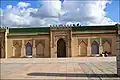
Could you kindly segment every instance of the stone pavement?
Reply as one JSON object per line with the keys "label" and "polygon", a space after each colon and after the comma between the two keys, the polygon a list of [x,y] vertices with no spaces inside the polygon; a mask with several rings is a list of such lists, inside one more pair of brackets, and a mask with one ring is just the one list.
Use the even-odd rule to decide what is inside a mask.
{"label": "stone pavement", "polygon": [[7,80],[13,79],[18,80],[16,79],[32,80],[36,79],[41,80],[120,80],[120,77],[117,76],[116,63],[116,57],[81,57],[77,58],[21,58],[23,59],[18,58],[2,59],[0,60],[0,64],[1,68],[0,69],[0,73],[1,79],[9,79]]}

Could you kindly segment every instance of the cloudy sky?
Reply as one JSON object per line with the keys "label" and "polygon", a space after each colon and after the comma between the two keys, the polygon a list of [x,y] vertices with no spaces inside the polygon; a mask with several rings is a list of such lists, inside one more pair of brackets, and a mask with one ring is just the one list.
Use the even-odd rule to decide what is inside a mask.
{"label": "cloudy sky", "polygon": [[120,13],[119,9],[120,5],[120,1],[118,0],[1,0],[0,15],[0,22],[1,26],[14,27],[38,27],[42,26],[47,27],[52,24],[74,24],[78,23],[82,25],[108,25],[108,24],[110,25],[118,23],[120,23]]}

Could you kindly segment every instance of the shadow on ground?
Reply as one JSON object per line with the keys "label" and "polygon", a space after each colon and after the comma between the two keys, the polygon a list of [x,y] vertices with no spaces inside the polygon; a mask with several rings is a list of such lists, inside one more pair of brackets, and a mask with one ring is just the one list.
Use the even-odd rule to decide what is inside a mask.
{"label": "shadow on ground", "polygon": [[85,76],[90,77],[99,77],[103,78],[101,77],[108,78],[113,78],[116,77],[114,78],[119,78],[117,74],[85,74],[71,73],[66,73],[68,74],[64,73],[43,73],[45,72],[41,73],[36,73],[38,72],[34,73],[29,73],[26,75],[31,76],[53,76],[66,77],[87,77]]}

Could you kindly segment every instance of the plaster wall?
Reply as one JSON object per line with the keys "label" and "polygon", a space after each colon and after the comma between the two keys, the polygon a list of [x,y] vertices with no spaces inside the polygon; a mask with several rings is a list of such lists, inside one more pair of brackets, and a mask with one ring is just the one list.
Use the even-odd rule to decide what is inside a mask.
{"label": "plaster wall", "polygon": [[[76,57],[76,56],[80,55],[80,49],[79,51],[80,48],[79,47],[80,45],[78,41],[81,40],[83,40],[83,42],[86,38],[87,42],[86,45],[87,43],[87,54],[90,54],[88,52],[90,51],[88,50],[91,46],[90,47],[88,46],[92,44],[92,40],[96,40],[96,37],[99,41],[98,42],[100,43],[100,39],[102,39],[106,38],[111,39],[111,47],[112,55],[116,55],[116,43],[115,45],[116,41],[116,36],[113,34],[78,34],[76,35],[72,35],[72,42],[71,40],[72,44],[72,57]],[[90,37],[90,41],[91,43],[90,44],[88,43],[89,39]],[[103,43],[102,45],[103,41],[103,39],[101,43],[103,49]],[[99,44],[99,45],[100,45],[101,44]],[[102,49],[102,51],[103,51],[103,50]]]}
{"label": "plaster wall", "polygon": [[[9,36],[7,42],[7,51],[8,51],[7,55],[8,53],[7,57],[11,57],[15,55],[14,50],[15,48],[13,44],[14,41],[22,41],[21,52],[21,56],[25,56],[25,45],[27,42],[32,41],[33,48],[34,46],[36,48],[37,43],[34,42],[37,41],[42,41],[40,40],[44,41],[43,45],[44,43],[44,57],[50,57],[50,55],[49,51],[50,53],[49,49],[50,51],[49,46],[49,36],[47,35],[45,36]],[[33,49],[32,52],[33,50],[33,54],[37,54],[36,53]],[[23,47],[24,49],[22,49]]]}

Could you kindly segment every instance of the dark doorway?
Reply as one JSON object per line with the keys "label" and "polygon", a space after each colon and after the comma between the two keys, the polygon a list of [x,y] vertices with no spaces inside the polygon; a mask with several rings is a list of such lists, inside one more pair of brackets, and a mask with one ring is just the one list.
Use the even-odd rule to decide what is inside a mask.
{"label": "dark doorway", "polygon": [[92,46],[92,55],[94,56],[98,54],[99,54],[99,44],[95,41],[93,42],[91,48]]}
{"label": "dark doorway", "polygon": [[26,56],[32,56],[32,45],[28,42],[26,45]]}
{"label": "dark doorway", "polygon": [[63,39],[59,39],[57,42],[57,57],[66,57],[66,45],[64,40]]}

